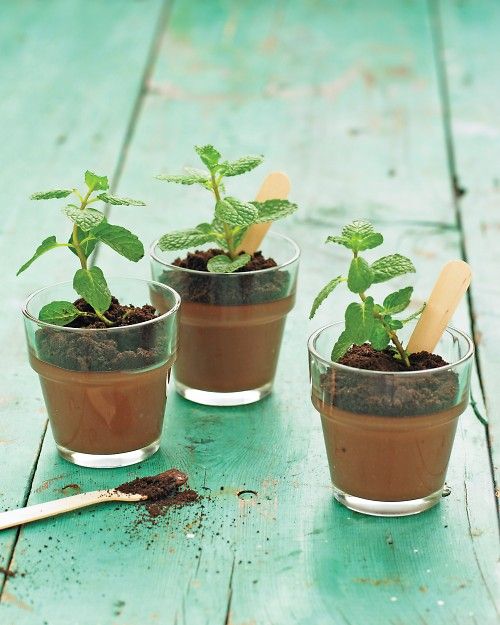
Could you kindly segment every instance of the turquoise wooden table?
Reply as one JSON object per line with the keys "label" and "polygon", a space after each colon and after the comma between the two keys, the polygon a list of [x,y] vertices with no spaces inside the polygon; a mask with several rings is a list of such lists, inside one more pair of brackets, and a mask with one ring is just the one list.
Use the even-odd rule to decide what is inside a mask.
{"label": "turquoise wooden table", "polygon": [[[170,0],[4,0],[0,10],[0,74],[2,78],[0,159],[2,280],[0,435],[0,509],[8,509],[63,496],[71,483],[87,491],[176,466],[185,471],[203,499],[193,506],[172,510],[156,526],[137,525],[138,509],[130,506],[104,506],[0,533],[0,624],[5,625],[288,625],[292,624],[491,625],[498,622],[498,495],[493,482],[500,457],[500,314],[500,246],[500,75],[500,4],[492,0],[376,0],[305,0],[298,2]],[[240,197],[252,197],[266,171],[280,169],[289,173],[300,212],[276,227],[297,240],[303,251],[298,305],[289,317],[274,395],[256,405],[231,409],[205,408],[170,394],[161,450],[147,463],[121,470],[92,470],[75,467],[57,457],[36,375],[28,367],[19,308],[26,295],[43,284],[68,278],[73,268],[49,254],[18,280],[14,272],[43,236],[62,233],[58,206],[29,203],[31,191],[79,182],[84,168],[111,175],[114,190],[147,201],[147,208],[115,207],[111,212],[148,242],[172,227],[186,227],[207,218],[205,195],[156,182],[152,175],[193,163],[192,145],[211,142],[234,158],[246,152],[265,153],[266,165],[241,179]],[[344,260],[342,253],[321,243],[353,216],[370,218],[386,233],[387,248],[409,254],[417,264],[416,294],[422,301],[445,260],[465,257],[475,270],[472,292],[454,322],[473,332],[479,346],[472,405],[462,417],[447,480],[451,493],[439,506],[419,516],[396,519],[370,518],[353,513],[333,501],[319,418],[309,400],[305,341],[313,328],[338,317],[344,301],[330,302],[312,324],[306,318],[313,296]],[[132,268],[101,249],[98,263],[113,274],[149,274],[147,259]],[[256,491],[251,499],[238,497],[240,490]],[[327,276],[316,268],[324,263],[333,268]]]}

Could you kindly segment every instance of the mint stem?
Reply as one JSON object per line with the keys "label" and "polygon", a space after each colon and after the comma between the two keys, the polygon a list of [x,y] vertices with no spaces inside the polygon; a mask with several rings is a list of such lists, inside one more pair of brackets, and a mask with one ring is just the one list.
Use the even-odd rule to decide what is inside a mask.
{"label": "mint stem", "polygon": [[113,322],[106,318],[103,313],[101,313],[98,311],[94,309],[95,311],[96,316],[107,325],[110,326],[114,325],[113,324]]}
{"label": "mint stem", "polygon": [[76,224],[74,224],[72,234],[72,243],[80,261],[82,269],[87,269],[87,260],[80,245],[78,238],[78,228]]}
{"label": "mint stem", "polygon": [[391,339],[399,353],[403,361],[408,368],[410,367],[410,364],[408,355],[406,351],[403,347],[396,334],[394,331],[389,331],[389,335]]}
{"label": "mint stem", "polygon": [[[78,238],[78,227],[76,222],[73,227],[72,236],[72,242],[81,264],[82,269],[87,270],[88,267],[87,262],[87,258],[81,246],[81,242]],[[80,209],[83,211],[89,202],[89,199],[95,187],[90,186],[86,194],[82,199]],[[95,311],[95,315],[108,326],[114,325],[111,321],[106,318],[104,314],[92,307]]]}
{"label": "mint stem", "polygon": [[[238,256],[235,251],[234,240],[233,235],[230,228],[226,223],[222,222],[224,228],[225,240],[228,251],[229,257],[233,260]],[[217,181],[213,172],[211,172],[212,187],[214,192],[215,197],[217,202],[221,201],[221,199],[218,186],[220,182],[222,177],[218,177]]]}
{"label": "mint stem", "polygon": [[[72,242],[81,264],[82,269],[87,269],[87,259],[81,247],[80,242],[78,238],[78,227],[76,222],[73,227],[72,236]],[[86,206],[90,197],[90,196],[93,191],[93,187],[90,187],[88,191],[85,196],[81,200],[81,204],[80,209],[83,210]]]}

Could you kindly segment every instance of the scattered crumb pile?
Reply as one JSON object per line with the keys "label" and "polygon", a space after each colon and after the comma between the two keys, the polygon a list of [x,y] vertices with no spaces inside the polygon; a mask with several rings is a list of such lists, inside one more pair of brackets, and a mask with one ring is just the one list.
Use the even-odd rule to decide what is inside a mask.
{"label": "scattered crumb pile", "polygon": [[181,489],[187,482],[188,476],[184,473],[174,468],[157,475],[138,478],[117,487],[117,490],[126,493],[145,495],[147,499],[137,503],[145,505],[148,512],[151,517],[155,518],[164,514],[167,509],[172,506],[182,506],[195,502],[199,497],[198,493],[190,489]]}

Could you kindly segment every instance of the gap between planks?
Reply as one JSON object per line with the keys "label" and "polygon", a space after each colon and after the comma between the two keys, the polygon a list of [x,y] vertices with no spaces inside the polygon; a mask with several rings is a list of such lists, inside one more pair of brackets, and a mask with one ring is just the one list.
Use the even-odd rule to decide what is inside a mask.
{"label": "gap between planks", "polygon": [[[117,188],[123,172],[129,149],[143,105],[144,99],[147,93],[147,85],[153,72],[157,57],[161,47],[168,25],[174,2],[174,0],[164,0],[159,13],[156,26],[147,56],[139,87],[125,132],[124,139],[118,155],[116,166],[111,178],[111,192],[113,193]],[[98,244],[92,258],[92,264],[95,264],[98,257],[100,244]],[[103,211],[107,219],[111,211],[111,207],[108,203]]]}
{"label": "gap between planks", "polygon": [[[460,185],[456,162],[452,125],[452,117],[447,69],[443,28],[439,0],[427,0],[431,34],[441,108],[442,119],[448,168],[451,197],[459,238],[460,251],[462,259],[467,262],[468,258],[465,235],[462,217],[462,204],[460,198]],[[484,428],[486,439],[491,477],[494,488],[492,495],[494,499],[497,512],[498,529],[500,533],[500,502],[495,495],[496,483],[490,431],[487,420],[478,414],[474,401],[473,406],[474,414]],[[476,328],[474,310],[474,299],[470,288],[466,295],[468,304],[469,320],[473,338],[476,334]],[[474,365],[477,371],[484,407],[487,403],[481,368],[480,359],[476,356]],[[476,345],[476,354],[480,352],[480,347]]]}
{"label": "gap between planks", "polygon": [[[174,0],[163,0],[159,13],[156,26],[152,38],[149,50],[146,56],[146,60],[139,87],[126,128],[122,145],[119,152],[116,166],[112,176],[111,190],[115,191],[123,170],[128,150],[142,106],[146,91],[146,86],[154,67],[168,23]],[[34,479],[40,458],[48,427],[48,418],[45,424],[24,495],[21,508],[26,506],[31,494]],[[14,557],[15,550],[23,527],[22,525],[15,530],[16,534],[8,556],[6,570],[10,570]],[[8,577],[7,573],[3,573],[3,578],[0,582],[0,604],[4,595]],[[106,205],[104,213],[108,218],[110,211],[110,206]],[[97,255],[97,250],[92,261],[95,262]]]}

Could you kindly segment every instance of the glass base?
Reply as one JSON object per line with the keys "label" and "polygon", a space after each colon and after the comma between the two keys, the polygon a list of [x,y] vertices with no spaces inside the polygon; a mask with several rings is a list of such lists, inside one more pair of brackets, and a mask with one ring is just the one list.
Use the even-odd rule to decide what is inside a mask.
{"label": "glass base", "polygon": [[128,452],[113,454],[90,454],[73,451],[59,445],[56,445],[60,455],[66,460],[74,464],[85,467],[96,468],[116,468],[136,464],[150,457],[159,449],[160,443],[160,439],[142,448]]}
{"label": "glass base", "polygon": [[413,500],[401,501],[377,501],[360,498],[346,493],[333,486],[334,494],[335,499],[348,508],[359,513],[375,516],[387,517],[406,516],[418,514],[434,506],[442,499],[443,488],[423,498]]}
{"label": "glass base", "polygon": [[234,392],[214,392],[195,389],[186,386],[177,380],[175,380],[175,387],[177,392],[186,399],[196,403],[212,406],[234,406],[250,404],[259,401],[271,393],[273,383],[271,382],[259,388]]}

